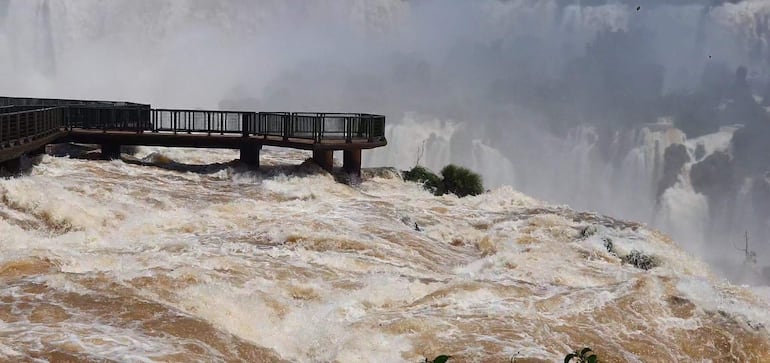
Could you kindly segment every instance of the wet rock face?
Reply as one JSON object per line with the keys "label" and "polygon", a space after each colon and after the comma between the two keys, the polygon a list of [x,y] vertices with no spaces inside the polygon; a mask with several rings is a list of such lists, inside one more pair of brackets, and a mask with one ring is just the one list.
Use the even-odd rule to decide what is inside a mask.
{"label": "wet rock face", "polygon": [[660,180],[658,184],[657,193],[658,199],[665,191],[665,190],[673,186],[676,182],[684,165],[690,161],[690,157],[685,146],[681,144],[672,144],[664,151],[664,163],[663,172]]}
{"label": "wet rock face", "polygon": [[706,154],[706,152],[705,147],[703,143],[698,143],[695,150],[694,155],[694,157],[696,161],[702,159]]}
{"label": "wet rock face", "polygon": [[763,100],[762,105],[766,107],[770,107],[770,83],[769,81],[765,88],[763,95]]}
{"label": "wet rock face", "polygon": [[697,192],[705,195],[711,200],[717,200],[729,195],[735,184],[734,182],[733,163],[731,157],[727,152],[717,151],[712,154],[693,166],[690,172],[690,176],[693,188]]}
{"label": "wet rock face", "polygon": [[736,162],[737,171],[741,176],[745,176],[761,174],[770,169],[770,143],[766,142],[770,139],[770,120],[769,122],[759,125],[753,125],[737,130],[734,134],[731,143],[731,145]]}
{"label": "wet rock face", "polygon": [[[770,222],[770,172],[764,174],[766,175],[753,178],[751,193],[752,206],[754,219],[756,217],[755,225],[766,226],[764,231],[758,231],[763,235],[767,235],[767,232],[770,232],[770,226],[768,226],[768,222]],[[770,272],[770,266],[768,271]]]}

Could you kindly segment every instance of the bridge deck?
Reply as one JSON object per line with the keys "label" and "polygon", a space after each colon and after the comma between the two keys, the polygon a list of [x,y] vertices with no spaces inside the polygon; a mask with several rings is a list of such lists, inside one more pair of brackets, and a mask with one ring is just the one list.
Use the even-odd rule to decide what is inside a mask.
{"label": "bridge deck", "polygon": [[297,138],[265,135],[261,136],[244,136],[236,134],[226,134],[222,135],[197,132],[153,132],[107,131],[88,129],[71,129],[60,141],[69,142],[97,144],[114,143],[122,145],[162,146],[175,147],[214,148],[238,149],[244,146],[257,145],[284,147],[307,150],[337,150],[370,149],[385,146],[385,141],[373,141],[354,139],[347,143],[343,137],[326,137],[319,142],[306,138]]}

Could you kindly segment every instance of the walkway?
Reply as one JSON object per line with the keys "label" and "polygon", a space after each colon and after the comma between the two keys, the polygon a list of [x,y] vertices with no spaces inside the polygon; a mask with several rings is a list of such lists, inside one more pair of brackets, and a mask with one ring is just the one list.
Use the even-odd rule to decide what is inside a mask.
{"label": "walkway", "polygon": [[132,145],[239,149],[243,163],[259,166],[259,152],[263,145],[312,150],[314,161],[331,172],[333,165],[333,151],[343,150],[343,168],[347,173],[360,174],[362,150],[385,146],[385,117],[380,115],[345,113],[263,112],[162,109],[153,109],[150,105],[124,102],[0,97],[0,166],[8,170],[20,169],[20,156],[30,153],[42,153],[46,144],[72,142],[101,145],[103,156],[118,159],[121,145]]}

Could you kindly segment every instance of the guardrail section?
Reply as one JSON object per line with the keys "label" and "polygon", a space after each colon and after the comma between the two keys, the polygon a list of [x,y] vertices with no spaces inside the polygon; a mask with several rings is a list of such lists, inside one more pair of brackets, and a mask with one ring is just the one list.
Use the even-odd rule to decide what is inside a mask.
{"label": "guardrail section", "polygon": [[150,105],[126,102],[0,97],[0,113],[4,113],[0,134],[5,142],[29,136],[26,127],[32,127],[35,133],[42,132],[29,125],[43,119],[48,120],[54,118],[57,126],[70,130],[100,130],[104,132],[114,131],[209,135],[227,135],[247,137],[277,138],[302,142],[323,143],[385,142],[385,117],[380,115],[355,113],[263,112],[223,111],[180,109],[152,109]]}
{"label": "guardrail section", "polygon": [[64,124],[64,109],[56,107],[44,108],[38,108],[33,110],[19,111],[13,108],[3,107],[0,110],[0,149],[16,146],[36,140],[59,132]]}

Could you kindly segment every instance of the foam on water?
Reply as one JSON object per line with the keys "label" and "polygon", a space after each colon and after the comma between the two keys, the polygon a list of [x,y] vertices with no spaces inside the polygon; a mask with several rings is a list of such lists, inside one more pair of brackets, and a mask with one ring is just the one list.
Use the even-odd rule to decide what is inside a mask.
{"label": "foam on water", "polygon": [[[309,155],[304,152],[263,151],[264,171],[249,171],[232,164],[235,151],[141,149],[137,156],[160,155],[156,160],[184,165],[215,163],[223,165],[215,174],[178,171],[122,163],[45,157],[28,177],[0,181],[1,278],[7,285],[0,293],[0,353],[9,359],[67,354],[81,360],[192,361],[219,360],[361,361],[417,361],[422,357],[448,353],[468,361],[508,360],[512,354],[554,361],[576,346],[590,345],[609,360],[699,360],[727,350],[739,361],[767,360],[769,316],[767,295],[721,282],[701,263],[659,233],[644,226],[540,202],[505,186],[475,197],[435,196],[394,176],[369,178],[356,188],[337,183],[330,175],[300,165]],[[644,272],[619,258],[634,250],[656,257],[661,266]],[[700,351],[687,348],[693,340],[704,346]],[[712,336],[729,337],[728,347]],[[596,233],[582,232],[590,225]]]}

